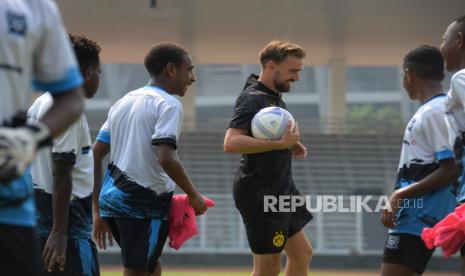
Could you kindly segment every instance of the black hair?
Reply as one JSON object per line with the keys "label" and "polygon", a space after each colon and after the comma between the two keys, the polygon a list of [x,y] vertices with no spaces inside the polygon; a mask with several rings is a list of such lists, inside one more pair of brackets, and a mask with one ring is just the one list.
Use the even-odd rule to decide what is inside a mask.
{"label": "black hair", "polygon": [[172,63],[178,68],[185,60],[185,58],[188,54],[186,50],[179,46],[173,43],[166,42],[162,42],[158,43],[151,48],[147,54],[144,60],[144,64],[147,70],[151,76],[158,76],[163,70],[167,64]]}
{"label": "black hair", "polygon": [[95,66],[99,65],[100,61],[99,56],[101,49],[99,45],[94,41],[88,38],[84,34],[77,35],[73,34],[69,34],[69,37],[73,46],[76,57],[81,68],[86,68],[91,66]]}
{"label": "black hair", "polygon": [[422,45],[409,52],[404,58],[403,68],[407,69],[411,71],[422,78],[435,81],[441,81],[445,78],[444,69],[444,60],[442,55],[438,48],[432,46],[426,45]]}

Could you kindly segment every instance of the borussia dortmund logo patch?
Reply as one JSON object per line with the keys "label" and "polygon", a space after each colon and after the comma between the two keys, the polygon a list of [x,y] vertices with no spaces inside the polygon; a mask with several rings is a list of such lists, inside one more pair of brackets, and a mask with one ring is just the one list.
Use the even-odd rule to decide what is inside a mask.
{"label": "borussia dortmund logo patch", "polygon": [[274,246],[277,247],[282,247],[285,241],[285,237],[284,236],[283,231],[277,231],[274,236],[272,241]]}

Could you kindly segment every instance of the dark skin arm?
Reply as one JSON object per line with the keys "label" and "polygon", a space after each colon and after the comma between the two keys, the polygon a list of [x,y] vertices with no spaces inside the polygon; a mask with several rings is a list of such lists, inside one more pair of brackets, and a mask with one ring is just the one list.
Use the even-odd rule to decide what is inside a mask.
{"label": "dark skin arm", "polygon": [[203,214],[207,208],[205,202],[197,191],[194,185],[188,176],[181,162],[177,157],[175,149],[171,145],[167,144],[161,144],[156,146],[157,149],[158,159],[161,166],[171,179],[187,194],[190,205],[194,208],[196,215]]}
{"label": "dark skin arm", "polygon": [[52,137],[54,137],[58,135],[68,128],[76,119],[78,119],[83,110],[82,89],[80,86],[73,89],[65,91],[56,95],[52,95],[54,100],[53,104],[47,112],[43,116],[40,121],[45,124],[48,128]]}
{"label": "dark skin arm", "polygon": [[387,210],[383,210],[381,218],[382,224],[387,228],[393,228],[396,224],[396,214],[400,207],[400,203],[405,199],[421,196],[426,193],[434,191],[447,185],[452,181],[456,179],[458,172],[454,159],[447,159],[439,161],[440,167],[432,173],[418,182],[412,184],[406,187],[397,190],[393,192],[389,200],[391,205],[392,211]]}
{"label": "dark skin arm", "polygon": [[93,146],[94,166],[94,183],[92,199],[93,205],[93,238],[97,243],[100,249],[106,249],[106,244],[107,238],[111,247],[113,244],[113,240],[112,235],[110,229],[105,221],[100,217],[99,208],[99,197],[101,190],[103,179],[103,169],[102,164],[103,160],[107,155],[110,151],[110,144],[105,143],[100,141],[96,141]]}
{"label": "dark skin arm", "polygon": [[[64,162],[55,161],[53,164],[53,173],[54,183],[52,204],[53,212],[53,228],[47,240],[42,256],[45,266],[48,271],[52,271],[57,263],[60,270],[64,270],[66,260],[67,234],[69,203],[72,187],[72,171],[75,164]],[[52,96],[54,101],[51,107],[43,116],[40,121],[48,127],[51,137],[55,137],[65,130],[79,117],[83,110],[82,87],[80,86]]]}
{"label": "dark skin arm", "polygon": [[60,270],[63,271],[65,267],[66,258],[68,221],[69,208],[69,204],[72,188],[72,171],[74,167],[74,163],[59,161],[53,161],[53,178],[54,180],[52,200],[53,216],[53,226],[51,232],[48,237],[45,247],[42,254],[43,261],[46,268],[49,272],[53,271],[54,267],[58,264]]}

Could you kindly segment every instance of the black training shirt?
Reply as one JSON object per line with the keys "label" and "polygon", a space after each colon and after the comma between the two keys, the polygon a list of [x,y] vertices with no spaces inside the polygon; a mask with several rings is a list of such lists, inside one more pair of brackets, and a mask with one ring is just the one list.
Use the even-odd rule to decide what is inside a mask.
{"label": "black training shirt", "polygon": [[[264,195],[286,195],[291,194],[293,185],[291,166],[291,151],[287,149],[251,154],[243,154],[240,163],[234,182],[234,195],[236,202],[255,203],[262,204]],[[260,110],[267,107],[274,106],[280,107],[285,109],[286,106],[281,97],[281,95],[273,91],[260,82],[259,83],[257,75],[251,75],[247,80],[244,89],[236,100],[233,117],[229,124],[229,128],[246,129],[249,136],[252,136],[251,131],[251,121],[255,114]]]}

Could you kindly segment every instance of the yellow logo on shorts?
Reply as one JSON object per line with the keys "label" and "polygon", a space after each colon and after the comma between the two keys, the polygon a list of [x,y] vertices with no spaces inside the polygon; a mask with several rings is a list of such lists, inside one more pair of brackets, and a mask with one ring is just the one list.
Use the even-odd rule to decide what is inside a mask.
{"label": "yellow logo on shorts", "polygon": [[284,234],[283,236],[283,231],[278,231],[280,232],[276,232],[274,236],[272,241],[274,246],[277,247],[282,247],[284,243],[285,239]]}

